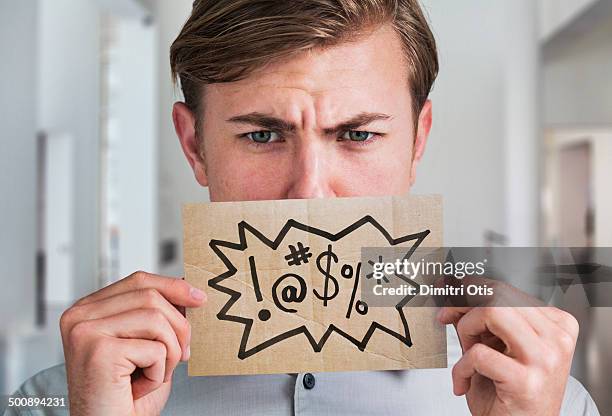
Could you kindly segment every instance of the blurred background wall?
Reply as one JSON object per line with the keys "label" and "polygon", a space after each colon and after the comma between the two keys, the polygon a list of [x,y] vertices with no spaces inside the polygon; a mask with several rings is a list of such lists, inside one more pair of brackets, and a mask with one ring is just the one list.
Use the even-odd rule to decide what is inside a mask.
{"label": "blurred background wall", "polygon": [[[0,118],[0,163],[4,170],[0,178],[0,276],[3,289],[0,293],[0,395],[14,390],[22,381],[43,368],[64,361],[57,326],[60,313],[75,300],[138,269],[175,276],[182,275],[180,204],[208,199],[207,191],[197,185],[180,149],[171,120],[171,104],[181,97],[170,81],[168,49],[189,14],[192,0],[0,0]],[[439,193],[444,196],[446,245],[612,245],[612,203],[610,189],[612,158],[612,39],[612,2],[605,0],[469,0],[463,1],[423,0],[439,45],[441,70],[433,92],[434,124],[426,152],[417,174],[416,193]],[[612,322],[608,309],[589,311],[574,310],[584,327],[572,372],[590,389],[603,413],[612,412],[610,376],[596,368],[612,368],[612,342],[606,332]],[[567,194],[575,195],[570,205],[562,203]],[[576,181],[564,180],[564,173]]]}

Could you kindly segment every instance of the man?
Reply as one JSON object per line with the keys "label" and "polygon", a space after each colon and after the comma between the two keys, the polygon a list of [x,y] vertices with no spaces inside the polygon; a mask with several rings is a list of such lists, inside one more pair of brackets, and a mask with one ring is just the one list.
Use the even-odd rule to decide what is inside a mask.
{"label": "man", "polygon": [[[211,201],[359,196],[405,194],[414,182],[432,122],[432,103],[427,99],[438,70],[435,41],[416,0],[196,0],[192,14],[170,50],[173,74],[180,79],[186,102],[174,105],[173,118],[179,140],[198,183],[209,188]],[[72,415],[182,414],[396,414],[559,415],[597,415],[595,405],[579,383],[568,376],[579,327],[571,315],[554,308],[470,308],[442,309],[438,320],[456,326],[463,354],[451,370],[387,371],[351,373],[319,373],[305,383],[303,375],[290,374],[232,377],[187,377],[183,362],[189,358],[190,327],[176,307],[206,307],[206,294],[183,281],[139,272],[80,300],[62,315],[61,326],[66,364],[41,373],[23,385],[19,394],[66,394],[66,375]]]}

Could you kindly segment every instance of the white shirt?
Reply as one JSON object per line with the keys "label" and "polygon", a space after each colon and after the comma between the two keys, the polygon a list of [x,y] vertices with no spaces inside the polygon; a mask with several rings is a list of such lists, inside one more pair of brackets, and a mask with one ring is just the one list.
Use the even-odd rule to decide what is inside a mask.
{"label": "white shirt", "polygon": [[[167,415],[268,415],[272,416],[347,415],[450,415],[455,416],[470,415],[465,397],[455,397],[452,392],[451,368],[438,369],[328,373],[314,373],[314,385],[304,382],[304,374],[282,374],[270,375],[187,377],[187,365],[181,363],[174,372],[172,392],[162,414]],[[34,396],[67,395],[66,377],[64,364],[43,371],[25,382],[15,395],[24,396]],[[569,377],[563,402],[561,414],[569,416],[598,416],[599,412],[589,394],[576,379]],[[449,363],[454,363],[459,357],[458,342],[454,332],[449,338]],[[7,409],[4,415],[30,414],[66,415],[67,409],[48,409],[43,413],[18,413],[13,409]]]}

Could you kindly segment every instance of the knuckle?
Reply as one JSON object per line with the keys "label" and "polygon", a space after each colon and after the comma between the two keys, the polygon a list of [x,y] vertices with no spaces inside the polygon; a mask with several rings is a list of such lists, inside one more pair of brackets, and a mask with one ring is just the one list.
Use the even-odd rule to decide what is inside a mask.
{"label": "knuckle", "polygon": [[485,360],[488,353],[487,349],[483,344],[477,343],[470,349],[471,358],[474,364],[477,364],[482,362]]}
{"label": "knuckle", "polygon": [[88,303],[93,297],[97,292],[93,292],[81,298],[77,301],[74,303],[72,307],[78,307]]}
{"label": "knuckle", "polygon": [[145,308],[145,313],[147,320],[150,320],[151,322],[158,323],[162,322],[166,320],[164,315],[159,309],[155,308],[147,308],[146,310]]}
{"label": "knuckle", "polygon": [[74,306],[64,311],[61,316],[59,321],[60,331],[62,334],[66,334],[70,329],[75,321],[75,308]]}
{"label": "knuckle", "polygon": [[139,290],[141,295],[144,299],[145,305],[150,308],[157,308],[160,306],[160,302],[162,297],[160,293],[155,289],[149,288]]}
{"label": "knuckle", "polygon": [[573,353],[575,347],[576,341],[575,337],[566,332],[562,332],[559,336],[557,341],[561,350],[565,355]]}
{"label": "knuckle", "polygon": [[173,348],[167,349],[166,354],[167,359],[170,363],[175,364],[179,362],[182,356],[182,351],[178,345],[178,344]]}
{"label": "knuckle", "polygon": [[456,328],[458,332],[461,332],[465,330],[467,319],[466,320],[467,315],[465,315],[461,318],[463,319],[459,319],[456,324]]}
{"label": "knuckle", "polygon": [[466,333],[466,330],[467,320],[463,319],[460,319],[457,323],[457,328],[456,326],[457,332],[460,338]]}
{"label": "knuckle", "polygon": [[451,374],[452,379],[456,379],[460,377],[461,377],[460,371],[458,365],[459,364],[455,364],[452,369]]}
{"label": "knuckle", "polygon": [[129,281],[130,279],[134,285],[138,287],[143,286],[148,280],[148,273],[140,270],[133,273],[129,276],[128,277]]}
{"label": "knuckle", "polygon": [[481,311],[483,317],[485,321],[488,321],[494,318],[498,312],[496,309],[500,309],[502,308],[488,307],[484,307]]}
{"label": "knuckle", "polygon": [[81,306],[82,305],[87,302],[87,301],[89,298],[89,296],[86,296],[80,299],[76,302],[74,303],[73,307]]}
{"label": "knuckle", "polygon": [[166,346],[163,342],[156,342],[154,343],[155,347],[154,356],[157,360],[161,361],[165,361],[167,358],[168,354],[168,350]]}
{"label": "knuckle", "polygon": [[87,340],[90,336],[92,331],[91,324],[87,321],[82,321],[73,325],[71,329],[69,329],[68,334],[68,340],[69,344],[73,347],[77,347]]}
{"label": "knuckle", "polygon": [[162,343],[166,344],[165,345],[164,356],[165,354],[166,359],[172,366],[179,362],[182,356],[182,350],[178,341],[175,337],[170,337]]}

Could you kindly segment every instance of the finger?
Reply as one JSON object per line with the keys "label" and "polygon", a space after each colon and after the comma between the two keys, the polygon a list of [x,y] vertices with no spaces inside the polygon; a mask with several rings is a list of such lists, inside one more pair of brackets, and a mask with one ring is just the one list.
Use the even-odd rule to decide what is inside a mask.
{"label": "finger", "polygon": [[544,308],[536,307],[520,307],[516,309],[532,327],[539,337],[547,338],[553,335],[557,331],[555,322],[548,317],[542,310]]}
{"label": "finger", "polygon": [[485,308],[474,308],[463,316],[457,324],[457,330],[461,343],[463,351],[469,350],[474,344],[478,343],[482,335],[490,333],[498,337],[503,341],[507,348],[506,354],[512,357],[517,357],[523,359],[529,358],[540,345],[540,341],[532,327],[527,322],[514,308],[502,307],[498,307],[492,308],[489,307]]}
{"label": "finger", "polygon": [[488,284],[495,289],[495,297],[491,299],[486,306],[509,307],[516,307],[516,309],[528,322],[533,328],[536,333],[541,336],[546,337],[551,335],[551,329],[550,320],[540,309],[545,305],[542,301],[520,290],[513,286],[503,282],[489,281]]}
{"label": "finger", "polygon": [[158,309],[140,309],[138,310],[133,310],[97,320],[91,321],[86,321],[91,325],[95,325],[97,331],[112,337],[136,339],[143,339],[162,342],[165,346],[166,350],[166,357],[164,383],[169,381],[173,371],[182,356],[180,345],[172,327],[163,314]]}
{"label": "finger", "polygon": [[454,366],[452,371],[453,387],[454,394],[458,396],[466,394],[469,390],[471,385],[471,379],[474,375],[479,374],[491,380],[496,383],[507,384],[514,382],[520,382],[525,371],[524,366],[511,358],[483,344],[478,343],[472,346],[461,358]]}
{"label": "finger", "polygon": [[160,387],[164,383],[165,373],[166,351],[165,345],[162,342],[137,339],[115,339],[117,353],[126,358],[132,364],[132,368],[127,367],[130,372],[126,375],[129,376],[137,369],[142,369],[140,376],[132,380],[132,393],[135,400],[148,394]]}
{"label": "finger", "polygon": [[[459,303],[448,305],[452,307],[453,313],[447,318],[457,320],[457,316],[465,313],[466,309],[479,306],[503,306],[538,307],[545,306],[542,301],[506,283],[482,277],[466,276],[458,283],[464,288],[470,286],[487,287],[492,291],[492,295],[472,295],[452,297]],[[442,322],[445,323],[456,323],[454,322]],[[442,315],[449,312],[445,311]]]}
{"label": "finger", "polygon": [[473,307],[469,307],[442,307],[438,312],[437,319],[440,323],[445,324],[456,324],[462,316],[463,316],[468,312],[473,309]]}
{"label": "finger", "polygon": [[502,306],[529,307],[544,306],[544,303],[539,299],[506,282],[492,281],[491,285],[494,290],[494,295],[487,306]]}
{"label": "finger", "polygon": [[540,308],[542,313],[546,315],[551,321],[551,329],[547,338],[548,342],[553,344],[557,349],[557,351],[567,356],[570,360],[574,353],[579,333],[579,324],[575,317],[567,312],[553,307],[546,307],[544,308]]}
{"label": "finger", "polygon": [[543,313],[569,335],[574,338],[577,338],[579,331],[579,324],[575,317],[569,313],[560,309],[553,307],[544,307],[540,308]]}
{"label": "finger", "polygon": [[148,288],[146,289],[140,289],[115,295],[93,302],[73,307],[67,318],[71,322],[66,324],[68,331],[70,326],[82,321],[95,320],[127,312],[131,310],[144,309],[157,309],[163,314],[170,324],[178,339],[181,349],[182,354],[181,359],[186,361],[189,357],[189,346],[191,335],[191,329],[188,321],[161,293],[155,289]]}
{"label": "finger", "polygon": [[[489,294],[483,290],[483,291],[472,292],[472,294],[461,295],[454,297],[456,303],[452,306],[464,306],[468,307],[489,306],[496,304],[501,285],[499,281],[496,281],[489,278],[476,276],[466,276],[459,280],[457,284],[462,288],[464,293],[471,293],[468,289],[469,287],[487,289],[491,290],[491,294]],[[451,279],[457,279],[451,277]]]}
{"label": "finger", "polygon": [[80,300],[76,305],[82,305],[97,301],[126,292],[143,289],[155,289],[173,304],[188,307],[198,307],[205,301],[206,297],[205,293],[201,290],[192,286],[184,280],[176,278],[164,277],[144,272],[137,272]]}

